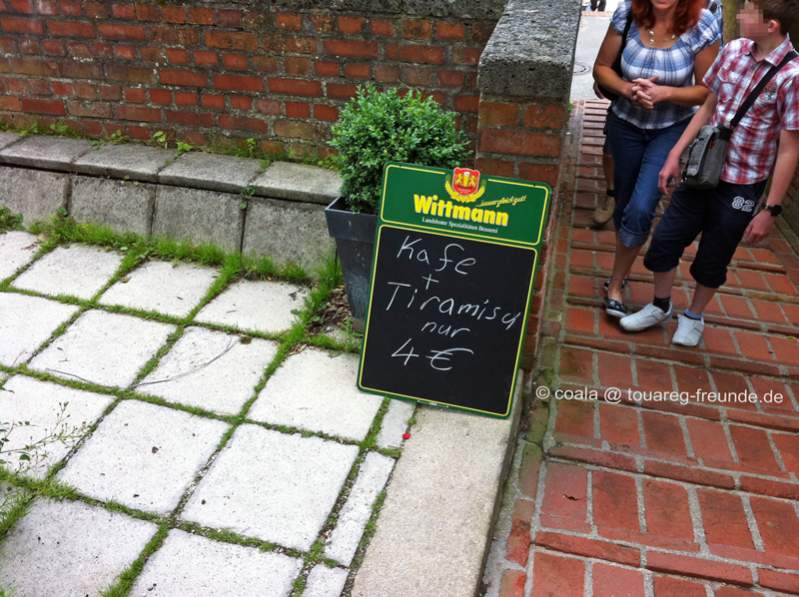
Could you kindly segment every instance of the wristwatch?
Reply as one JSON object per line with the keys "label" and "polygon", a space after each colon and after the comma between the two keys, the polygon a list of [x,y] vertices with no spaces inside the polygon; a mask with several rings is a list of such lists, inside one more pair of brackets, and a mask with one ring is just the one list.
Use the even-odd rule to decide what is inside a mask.
{"label": "wristwatch", "polygon": [[764,209],[770,213],[772,217],[777,217],[782,213],[783,209],[781,205],[777,204],[775,205],[765,205]]}

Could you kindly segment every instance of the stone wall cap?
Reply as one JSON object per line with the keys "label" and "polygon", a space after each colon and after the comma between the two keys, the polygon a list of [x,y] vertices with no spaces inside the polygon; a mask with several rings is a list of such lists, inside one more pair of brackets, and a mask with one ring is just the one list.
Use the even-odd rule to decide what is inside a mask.
{"label": "stone wall cap", "polygon": [[568,100],[571,85],[574,53],[579,26],[581,0],[509,0],[504,13],[498,22],[481,56],[479,65],[478,86],[483,94],[491,96],[543,97]]}
{"label": "stone wall cap", "polygon": [[175,151],[135,144],[106,144],[78,158],[73,165],[75,171],[80,173],[151,182],[156,182],[158,178],[158,173],[168,165],[177,156]]}
{"label": "stone wall cap", "polygon": [[71,171],[73,162],[92,148],[88,140],[53,136],[41,136],[37,135],[25,138],[4,148],[0,153],[0,162],[45,169],[64,171]]}
{"label": "stone wall cap", "polygon": [[375,14],[387,13],[392,14],[405,14],[413,16],[446,17],[452,17],[462,19],[497,19],[502,13],[506,0],[273,0],[274,9],[283,10],[296,10],[325,9],[329,10]]}
{"label": "stone wall cap", "polygon": [[257,160],[202,152],[190,152],[182,155],[174,162],[158,173],[158,181],[162,183],[226,192],[238,193],[245,189],[262,170],[261,162]]}
{"label": "stone wall cap", "polygon": [[16,142],[23,137],[19,134],[7,132],[0,132],[0,150]]}
{"label": "stone wall cap", "polygon": [[342,182],[338,172],[319,167],[282,161],[277,161],[270,165],[268,169],[252,182],[256,195],[275,198],[318,203],[327,205],[340,195]]}

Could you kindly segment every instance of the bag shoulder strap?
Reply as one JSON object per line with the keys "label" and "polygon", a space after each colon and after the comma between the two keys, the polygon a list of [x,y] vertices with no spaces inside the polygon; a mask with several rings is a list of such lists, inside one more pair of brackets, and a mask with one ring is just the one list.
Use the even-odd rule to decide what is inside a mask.
{"label": "bag shoulder strap", "polygon": [[631,9],[627,17],[624,30],[623,29],[622,39],[621,52],[625,48],[628,36],[631,26],[633,18],[632,9]]}
{"label": "bag shoulder strap", "polygon": [[738,124],[745,114],[755,101],[762,90],[777,73],[782,68],[789,62],[794,59],[797,55],[796,51],[790,50],[778,65],[773,65],[767,73],[762,78],[757,85],[749,95],[746,100],[739,108],[730,124],[729,130],[734,128]]}

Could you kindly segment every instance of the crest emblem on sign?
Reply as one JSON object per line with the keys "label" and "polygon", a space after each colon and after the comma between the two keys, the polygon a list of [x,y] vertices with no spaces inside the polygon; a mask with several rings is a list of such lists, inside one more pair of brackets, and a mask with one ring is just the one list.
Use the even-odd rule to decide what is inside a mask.
{"label": "crest emblem on sign", "polygon": [[480,174],[479,170],[455,167],[452,176],[446,178],[445,187],[450,197],[456,201],[467,203],[475,201],[483,195],[486,189],[484,184],[480,186]]}

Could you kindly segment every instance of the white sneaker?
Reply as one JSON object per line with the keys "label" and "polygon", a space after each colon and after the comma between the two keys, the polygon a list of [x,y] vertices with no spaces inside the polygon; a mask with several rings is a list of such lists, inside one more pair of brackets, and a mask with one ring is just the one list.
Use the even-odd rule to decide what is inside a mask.
{"label": "white sneaker", "polygon": [[620,319],[620,325],[625,331],[632,332],[637,332],[642,331],[668,320],[671,316],[673,311],[671,304],[667,312],[664,311],[652,303],[650,303],[637,312],[626,316]]}
{"label": "white sneaker", "polygon": [[689,347],[696,347],[701,340],[704,327],[704,321],[692,319],[681,314],[678,317],[678,325],[672,339],[673,344]]}

